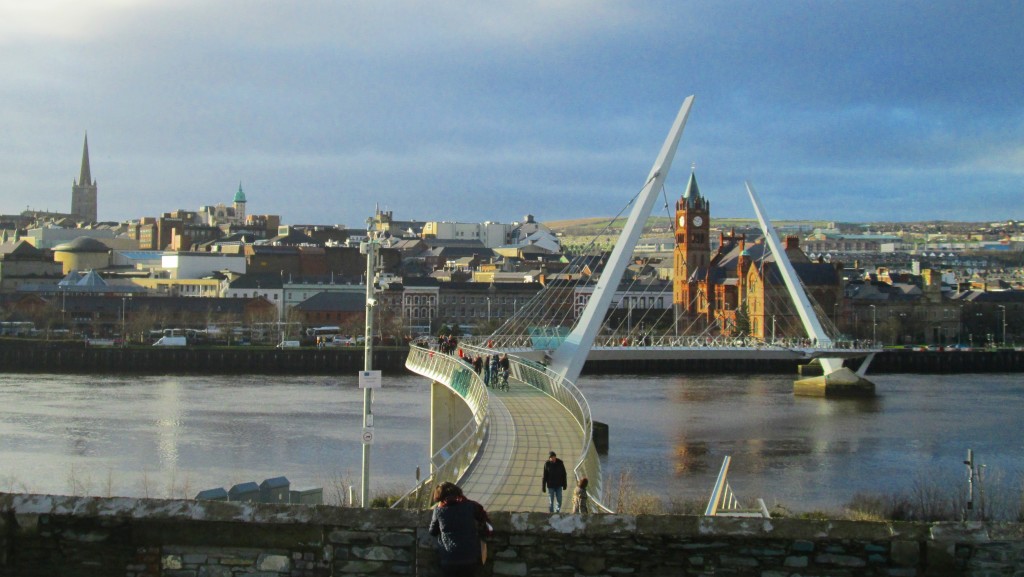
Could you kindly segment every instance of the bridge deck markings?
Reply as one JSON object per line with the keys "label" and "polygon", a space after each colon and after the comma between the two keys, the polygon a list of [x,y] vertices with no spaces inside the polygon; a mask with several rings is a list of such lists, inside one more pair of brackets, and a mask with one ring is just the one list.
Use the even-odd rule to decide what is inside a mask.
{"label": "bridge deck markings", "polygon": [[512,383],[509,392],[490,390],[489,405],[491,421],[483,454],[461,486],[469,498],[479,501],[489,510],[506,511],[548,511],[547,493],[542,491],[543,465],[550,451],[555,451],[565,463],[568,479],[568,489],[563,494],[563,511],[570,511],[572,490],[575,483],[572,469],[583,444],[583,432],[572,415],[553,399],[533,387],[520,383]]}

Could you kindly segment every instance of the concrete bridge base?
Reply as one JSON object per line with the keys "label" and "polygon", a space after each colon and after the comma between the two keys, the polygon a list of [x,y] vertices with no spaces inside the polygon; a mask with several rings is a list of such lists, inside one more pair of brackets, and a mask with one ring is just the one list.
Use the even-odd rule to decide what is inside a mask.
{"label": "concrete bridge base", "polygon": [[827,375],[804,378],[794,381],[794,394],[802,396],[835,397],[873,397],[875,393],[875,385],[848,368],[844,367]]}

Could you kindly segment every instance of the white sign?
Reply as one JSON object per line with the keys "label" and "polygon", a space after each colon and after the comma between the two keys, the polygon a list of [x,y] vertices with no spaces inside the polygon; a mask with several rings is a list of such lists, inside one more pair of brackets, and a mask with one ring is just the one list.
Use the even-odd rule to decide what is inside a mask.
{"label": "white sign", "polygon": [[359,371],[359,382],[358,387],[362,389],[377,389],[381,388],[382,384],[381,371],[377,370],[371,371]]}
{"label": "white sign", "polygon": [[362,443],[365,445],[373,445],[373,427],[364,427],[362,431]]}

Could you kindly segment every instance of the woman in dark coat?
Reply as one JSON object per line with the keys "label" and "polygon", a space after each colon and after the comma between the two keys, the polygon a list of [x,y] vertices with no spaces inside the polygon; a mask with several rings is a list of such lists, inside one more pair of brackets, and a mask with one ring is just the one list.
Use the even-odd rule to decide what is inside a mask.
{"label": "woman in dark coat", "polygon": [[489,530],[489,519],[485,510],[480,504],[466,498],[458,486],[446,481],[435,488],[433,498],[436,504],[429,527],[429,534],[436,537],[442,573],[447,576],[453,577],[474,576],[477,567],[482,566],[482,538]]}

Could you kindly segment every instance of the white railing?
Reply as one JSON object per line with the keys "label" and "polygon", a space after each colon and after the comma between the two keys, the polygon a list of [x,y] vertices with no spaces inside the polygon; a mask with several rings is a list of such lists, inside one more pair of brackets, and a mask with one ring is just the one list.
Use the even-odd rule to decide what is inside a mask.
{"label": "white railing", "polygon": [[487,388],[471,366],[457,357],[418,346],[411,346],[406,363],[407,368],[446,386],[464,399],[473,412],[473,418],[444,445],[431,456],[432,471],[426,480],[400,498],[392,507],[398,508],[428,508],[430,504],[430,487],[446,481],[457,483],[476,458],[486,436],[489,421]]}
{"label": "white railing", "polygon": [[731,461],[731,456],[725,456],[705,512],[705,516],[765,517],[763,518],[771,518],[763,499],[757,499],[758,509],[745,509],[740,504],[727,480],[728,469]]}
{"label": "white railing", "polygon": [[[728,349],[745,348],[752,349],[817,350],[835,350],[872,352],[881,350],[879,345],[869,340],[839,340],[823,343],[808,338],[793,338],[761,339],[750,337],[722,336],[677,336],[669,335],[655,336],[651,335],[643,336],[636,334],[620,335],[597,335],[592,348],[634,348],[638,347],[659,348],[701,348]],[[535,338],[528,335],[505,335],[498,337],[465,337],[459,342],[468,346],[478,346],[498,350],[531,350],[535,348]]]}
{"label": "white railing", "polygon": [[[575,385],[541,364],[509,354],[511,377],[517,381],[527,384],[548,395],[566,409],[573,417],[581,428],[583,435],[583,442],[580,453],[575,461],[574,472],[577,481],[585,477],[588,479],[588,493],[596,511],[611,512],[600,500],[603,493],[603,488],[600,459],[592,440],[593,430],[593,423],[589,405],[582,393]],[[475,355],[494,354],[494,350],[463,344],[464,350]]]}

